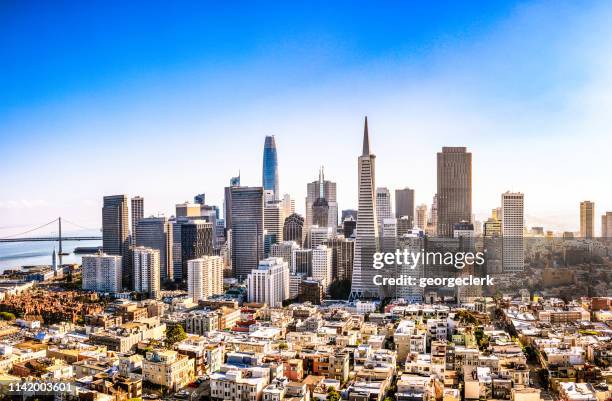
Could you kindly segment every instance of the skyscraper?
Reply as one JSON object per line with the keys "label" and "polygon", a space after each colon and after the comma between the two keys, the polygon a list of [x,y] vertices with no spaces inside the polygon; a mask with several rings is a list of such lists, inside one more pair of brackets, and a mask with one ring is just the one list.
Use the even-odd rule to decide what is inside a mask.
{"label": "skyscraper", "polygon": [[181,277],[175,277],[175,281],[181,279],[182,283],[186,282],[187,276],[188,261],[200,258],[204,256],[213,255],[214,251],[214,232],[212,224],[201,220],[192,220],[181,225]]}
{"label": "skyscraper", "polygon": [[284,214],[284,209],[280,203],[276,202],[276,203],[267,204],[264,208],[264,229],[268,235],[274,235],[274,239],[273,243],[283,242],[283,230],[285,217]]}
{"label": "skyscraper", "polygon": [[149,217],[141,219],[137,224],[135,229],[136,237],[136,246],[148,247],[159,251],[160,267],[160,281],[173,280],[173,234],[172,230],[173,226],[166,217]]}
{"label": "skyscraper", "polygon": [[524,245],[523,241],[524,231],[524,195],[520,193],[507,192],[502,194],[501,202],[502,224],[502,268],[504,272],[515,272],[524,270]]}
{"label": "skyscraper", "polygon": [[376,208],[377,214],[379,233],[381,233],[383,223],[385,219],[393,218],[393,214],[391,204],[391,195],[389,189],[385,187],[380,187],[376,189]]}
{"label": "skyscraper", "polygon": [[312,250],[312,277],[321,282],[326,292],[333,279],[332,270],[332,249],[327,247],[326,245],[320,245]]}
{"label": "skyscraper", "polygon": [[427,225],[427,206],[426,204],[422,204],[416,207],[416,219],[415,226],[421,229],[421,230],[425,230]]}
{"label": "skyscraper", "polygon": [[266,136],[264,145],[263,160],[262,183],[264,190],[270,190],[274,192],[274,199],[278,200],[280,195],[279,190],[278,162],[277,157],[277,150],[274,136]]}
{"label": "skyscraper", "polygon": [[304,218],[297,213],[293,213],[285,219],[283,227],[283,239],[286,241],[294,241],[301,246],[303,242],[303,234]]}
{"label": "skyscraper", "polygon": [[133,251],[134,285],[134,291],[147,294],[151,298],[158,298],[160,290],[160,254],[159,250],[140,246],[136,246]]}
{"label": "skyscraper", "polygon": [[588,201],[584,201],[580,203],[580,237],[587,239],[592,239],[594,236],[594,211],[595,209],[594,202]]}
{"label": "skyscraper", "polygon": [[368,125],[366,116],[364,128],[362,155],[358,157],[358,214],[356,232],[355,255],[351,291],[351,298],[358,298],[377,297],[379,293],[377,286],[373,283],[373,278],[376,272],[373,268],[374,253],[378,252],[378,230],[376,204],[375,165],[375,155],[370,152]]}
{"label": "skyscraper", "polygon": [[196,303],[200,300],[207,300],[209,297],[223,293],[223,261],[221,257],[217,256],[204,256],[204,257],[193,259],[188,262],[187,277],[187,285],[189,297]]}
{"label": "skyscraper", "polygon": [[324,244],[332,248],[332,274],[334,279],[343,280],[351,280],[352,276],[354,253],[354,249],[355,241],[352,239],[348,239],[341,235],[328,239]]}
{"label": "skyscraper", "polygon": [[263,236],[264,224],[264,210],[263,187],[232,187],[231,190],[232,207],[231,211],[232,265],[234,276],[240,280],[244,280],[251,271],[257,268],[259,260],[263,259],[264,251],[264,240]]}
{"label": "skyscraper", "polygon": [[[232,225],[231,216],[231,189],[234,187],[240,187],[240,174],[236,177],[232,177],[230,180],[230,186],[224,188],[224,218],[226,226],[225,225],[226,229],[231,229],[231,223]],[[227,238],[227,232],[226,235]]]}
{"label": "skyscraper", "polygon": [[453,230],[454,224],[464,221],[471,222],[472,214],[472,157],[471,153],[467,152],[465,147],[443,147],[441,152],[437,152],[437,236],[449,238],[453,236]]}
{"label": "skyscraper", "polygon": [[103,200],[102,219],[103,252],[109,255],[116,255],[121,256],[122,269],[123,273],[122,280],[122,285],[127,288],[132,288],[132,276],[129,249],[129,242],[128,238],[129,234],[128,203],[126,195],[115,195],[113,196],[105,196]]}
{"label": "skyscraper", "polygon": [[319,180],[307,184],[307,188],[305,226],[307,228],[315,224],[321,226],[337,228],[338,220],[338,209],[336,195],[336,183],[325,179],[323,166],[319,172]]}
{"label": "skyscraper", "polygon": [[131,197],[131,223],[132,243],[136,243],[136,226],[139,220],[144,217],[144,200],[141,196]]}
{"label": "skyscraper", "polygon": [[612,212],[606,212],[606,214],[602,215],[602,220],[601,218],[602,223],[601,228],[601,236],[604,240],[605,239],[612,237]]}
{"label": "skyscraper", "polygon": [[407,188],[402,189],[395,189],[395,217],[399,219],[404,216],[408,216],[410,221],[411,229],[414,225],[414,218],[415,204],[414,199],[415,193],[413,189]]}

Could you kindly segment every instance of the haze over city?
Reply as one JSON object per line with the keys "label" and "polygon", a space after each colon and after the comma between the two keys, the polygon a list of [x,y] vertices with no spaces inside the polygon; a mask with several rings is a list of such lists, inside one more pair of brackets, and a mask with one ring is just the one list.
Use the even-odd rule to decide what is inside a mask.
{"label": "haze over city", "polygon": [[[612,190],[605,184],[609,169],[611,90],[609,28],[612,6],[606,3],[565,4],[543,2],[468,5],[443,4],[431,9],[390,3],[383,7],[360,4],[267,5],[241,11],[241,17],[218,6],[167,7],[108,7],[103,3],[39,9],[34,16],[25,4],[6,5],[0,13],[12,17],[0,27],[2,42],[0,85],[0,234],[6,234],[62,216],[88,227],[99,227],[103,195],[125,193],[147,198],[146,213],[173,213],[174,205],[205,191],[208,203],[222,206],[224,185],[240,171],[243,185],[261,185],[263,136],[274,134],[277,140],[281,192],[293,195],[298,212],[303,212],[306,183],[316,180],[319,166],[325,166],[326,177],[338,183],[339,209],[357,207],[356,159],[360,152],[363,115],[369,116],[372,152],[377,155],[377,185],[392,189],[410,187],[416,190],[416,203],[430,203],[436,190],[436,153],[444,146],[466,146],[473,155],[473,210],[480,221],[500,204],[500,194],[507,190],[525,192],[526,225],[576,231],[580,200],[594,200],[597,216],[612,208]],[[100,29],[112,19],[112,29]]]}

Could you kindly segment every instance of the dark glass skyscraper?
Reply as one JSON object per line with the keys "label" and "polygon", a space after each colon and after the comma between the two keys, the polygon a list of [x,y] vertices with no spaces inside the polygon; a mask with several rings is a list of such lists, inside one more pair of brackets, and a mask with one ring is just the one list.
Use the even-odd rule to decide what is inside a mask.
{"label": "dark glass skyscraper", "polygon": [[269,190],[273,191],[275,200],[279,200],[279,188],[278,165],[276,145],[274,136],[266,136],[264,147],[263,161],[262,182],[264,191]]}

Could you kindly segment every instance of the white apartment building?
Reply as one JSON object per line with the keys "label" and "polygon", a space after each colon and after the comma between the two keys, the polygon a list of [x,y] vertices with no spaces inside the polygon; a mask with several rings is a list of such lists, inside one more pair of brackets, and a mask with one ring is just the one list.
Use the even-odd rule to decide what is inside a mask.
{"label": "white apartment building", "polygon": [[143,381],[164,386],[173,390],[181,388],[187,385],[193,378],[195,373],[194,360],[173,350],[157,350],[159,351],[147,352],[145,360],[143,361],[142,374]]}
{"label": "white apartment building", "polygon": [[200,300],[205,300],[214,295],[223,294],[223,259],[219,256],[204,256],[204,257],[187,261],[187,280],[189,297],[196,303]]}
{"label": "white apartment building", "polygon": [[281,258],[274,257],[270,257],[259,262],[258,268],[253,270],[248,276],[247,280],[248,294],[248,298],[250,302],[265,303],[272,307],[281,307],[283,301],[289,298],[289,274],[288,263]]}
{"label": "white apartment building", "polygon": [[320,280],[326,290],[333,280],[332,271],[332,249],[327,247],[326,245],[320,245],[312,250],[312,277],[317,280]]}
{"label": "white apartment building", "polygon": [[135,248],[133,252],[134,286],[134,291],[148,294],[152,298],[158,298],[160,291],[160,250],[140,246]]}
{"label": "white apartment building", "polygon": [[117,255],[109,255],[101,253],[94,255],[86,255],[82,257],[82,289],[84,290],[113,293],[122,291],[122,257]]}

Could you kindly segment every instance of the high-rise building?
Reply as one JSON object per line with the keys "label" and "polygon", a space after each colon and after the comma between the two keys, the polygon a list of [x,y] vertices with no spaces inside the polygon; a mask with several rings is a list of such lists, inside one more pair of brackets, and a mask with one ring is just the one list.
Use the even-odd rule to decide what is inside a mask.
{"label": "high-rise building", "polygon": [[180,204],[176,204],[175,209],[176,207],[176,217],[197,217],[201,216],[201,205],[194,203],[185,202]]}
{"label": "high-rise building", "polygon": [[397,227],[397,220],[394,218],[387,218],[383,220],[381,235],[381,252],[395,252],[397,245],[398,232]]}
{"label": "high-rise building", "polygon": [[303,234],[304,218],[297,213],[293,213],[286,218],[284,222],[283,231],[283,239],[287,241],[295,241],[301,246],[303,242]]}
{"label": "high-rise building", "polygon": [[332,270],[332,263],[333,259],[332,250],[325,245],[320,245],[312,250],[312,277],[321,282],[326,292],[333,279]]}
{"label": "high-rise building", "polygon": [[295,200],[291,198],[292,197],[288,194],[284,194],[283,198],[281,201],[281,206],[283,210],[285,216],[289,216],[294,213],[295,213]]}
{"label": "high-rise building", "polygon": [[406,188],[402,189],[395,189],[395,217],[399,219],[399,218],[405,216],[409,216],[411,229],[414,225],[414,219],[415,203],[414,199],[415,195],[414,189]]}
{"label": "high-rise building", "polygon": [[592,239],[594,236],[594,215],[595,207],[594,202],[588,201],[584,201],[580,203],[580,237],[587,239]]}
{"label": "high-rise building", "polygon": [[264,208],[264,230],[267,232],[265,233],[274,235],[274,243],[281,242],[283,241],[283,232],[285,216],[284,215],[284,210],[279,202],[267,204]]}
{"label": "high-rise building", "polygon": [[188,261],[187,276],[187,285],[189,297],[196,303],[200,300],[206,300],[215,295],[223,294],[223,261],[221,257],[217,256],[205,256],[200,258],[194,259]]}
{"label": "high-rise building", "polygon": [[437,236],[449,238],[452,237],[454,224],[464,221],[471,222],[472,214],[472,154],[466,151],[466,147],[443,147],[441,152],[437,152]]}
{"label": "high-rise building", "polygon": [[231,215],[232,223],[231,227],[232,233],[232,268],[235,277],[240,280],[244,280],[253,269],[257,269],[259,260],[263,259],[264,251],[264,239],[263,235],[264,227],[264,210],[263,187],[231,187],[231,194],[232,204]]}
{"label": "high-rise building", "polygon": [[606,212],[606,214],[602,215],[601,237],[605,239],[612,237],[612,212]]}
{"label": "high-rise building", "polygon": [[414,227],[409,216],[403,216],[401,217],[396,219],[397,236],[398,238],[407,233],[411,232]]}
{"label": "high-rise building", "polygon": [[454,224],[453,233],[453,238],[460,238],[460,245],[461,249],[467,252],[473,252],[475,245],[475,232],[473,224],[465,221]]}
{"label": "high-rise building", "polygon": [[214,254],[213,242],[214,238],[213,228],[211,223],[201,220],[190,220],[181,225],[181,272],[180,277],[175,277],[175,281],[186,282],[187,276],[188,261],[191,260]]}
{"label": "high-rise building", "polygon": [[355,242],[354,239],[348,239],[341,235],[339,235],[327,240],[324,244],[332,249],[332,274],[334,279],[343,280],[350,280],[352,276],[354,253],[354,246]]}
{"label": "high-rise building", "polygon": [[160,278],[162,282],[168,280],[173,280],[173,234],[172,230],[173,226],[166,217],[150,217],[140,219],[137,224],[135,229],[136,237],[136,246],[141,246],[159,250],[160,268]]}
{"label": "high-rise building", "polygon": [[428,218],[427,213],[427,206],[426,204],[422,204],[416,207],[416,219],[415,226],[422,230],[425,230],[427,226],[427,222]]}
{"label": "high-rise building", "polygon": [[[483,237],[488,238],[501,237],[501,221],[491,217],[483,225]],[[501,212],[500,215],[501,218]]]}
{"label": "high-rise building", "polygon": [[292,267],[291,274],[303,274],[307,276],[312,276],[312,249],[294,249],[293,252],[291,266]]}
{"label": "high-rise building", "polygon": [[336,228],[338,223],[338,209],[336,195],[336,183],[325,179],[323,167],[321,167],[319,173],[319,180],[307,184],[306,210],[305,223],[306,228],[316,224],[321,227],[326,226]]}
{"label": "high-rise building", "polygon": [[284,261],[288,263],[290,271],[293,271],[292,261],[293,255],[294,250],[300,249],[300,246],[294,241],[282,241],[284,242],[274,244],[271,246],[270,257],[281,257]]}
{"label": "high-rise building", "polygon": [[507,192],[502,194],[501,202],[502,216],[502,268],[504,272],[511,272],[522,271],[524,267],[524,195],[520,193]]}
{"label": "high-rise building", "polygon": [[370,152],[368,125],[366,116],[364,128],[363,145],[362,155],[358,157],[358,213],[356,233],[355,255],[351,291],[351,299],[376,297],[380,294],[373,279],[376,272],[373,267],[374,254],[379,250],[379,245],[376,203],[375,168],[375,155]]}
{"label": "high-rise building", "polygon": [[[401,264],[396,265],[397,271],[396,276],[399,277],[403,276],[408,277],[413,277],[416,283],[424,276],[424,266],[421,259],[414,260],[413,255],[419,254],[422,250],[424,246],[423,233],[422,229],[414,229],[398,238],[398,243],[397,248],[402,251],[407,249],[408,260]],[[413,303],[421,303],[423,299],[424,288],[417,285],[412,286],[408,285],[394,287],[393,291],[396,298],[403,298],[406,302]]]}
{"label": "high-rise building", "polygon": [[357,220],[358,212],[357,210],[351,209],[344,209],[346,210],[342,210],[341,219],[343,221],[349,217],[352,217],[355,221]]}
{"label": "high-rise building", "polygon": [[376,207],[378,223],[379,233],[381,232],[384,219],[388,219],[393,218],[393,215],[391,203],[391,195],[389,189],[384,187],[380,187],[376,189]]}
{"label": "high-rise building", "polygon": [[103,201],[102,216],[102,234],[103,238],[102,251],[108,255],[116,255],[121,256],[122,269],[124,273],[122,277],[122,285],[127,288],[132,288],[131,257],[129,250],[129,238],[128,199],[126,195],[115,195],[113,196],[105,196]]}
{"label": "high-rise building", "polygon": [[158,249],[154,249],[141,246],[138,246],[133,249],[134,287],[134,291],[141,293],[145,293],[151,298],[157,299],[160,294],[160,252]]}
{"label": "high-rise building", "polygon": [[314,225],[309,228],[307,243],[309,248],[313,249],[322,244],[330,238],[332,238],[335,234],[335,230],[331,227],[321,227]]}
{"label": "high-rise building", "polygon": [[[224,188],[224,218],[226,226],[225,226],[227,230],[231,229],[231,223],[232,225],[231,216],[231,207],[232,203],[231,198],[231,189],[234,187],[240,187],[240,174],[236,177],[232,177],[230,180],[230,185]],[[227,238],[227,232],[226,235]]]}
{"label": "high-rise building", "polygon": [[201,193],[194,196],[194,202],[195,204],[204,205],[206,204],[205,199],[205,193]]}
{"label": "high-rise building", "polygon": [[136,226],[140,219],[144,218],[144,200],[141,196],[131,197],[131,223],[132,243],[136,243]]}
{"label": "high-rise building", "polygon": [[347,238],[354,238],[357,222],[355,218],[350,215],[344,219],[342,223],[342,229],[343,235]]}
{"label": "high-rise building", "polygon": [[264,303],[272,307],[281,307],[284,300],[289,299],[289,273],[288,264],[281,258],[271,258],[263,259],[258,265],[257,268],[252,270],[248,275],[247,280],[248,298],[250,302]]}
{"label": "high-rise building", "polygon": [[82,258],[82,289],[84,290],[108,293],[114,293],[121,292],[122,288],[122,257],[118,255],[109,255],[102,253],[94,255],[84,255]]}
{"label": "high-rise building", "polygon": [[432,200],[432,204],[430,209],[429,220],[427,225],[425,229],[427,234],[433,236],[437,235],[438,219],[438,197],[435,193]]}
{"label": "high-rise building", "polygon": [[277,157],[277,150],[274,136],[266,136],[264,146],[262,177],[262,183],[263,189],[273,191],[273,199],[278,200],[280,195],[279,188],[278,162]]}

